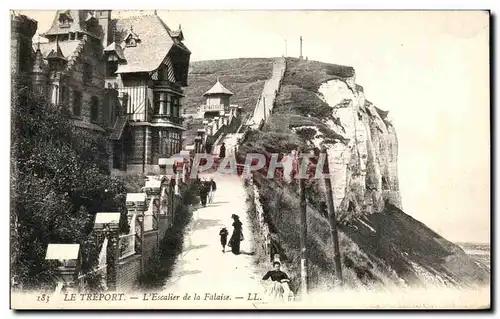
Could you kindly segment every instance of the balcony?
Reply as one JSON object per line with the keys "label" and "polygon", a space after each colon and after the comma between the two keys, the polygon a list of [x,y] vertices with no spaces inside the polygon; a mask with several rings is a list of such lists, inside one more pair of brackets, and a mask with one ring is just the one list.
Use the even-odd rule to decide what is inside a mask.
{"label": "balcony", "polygon": [[208,105],[204,104],[206,105],[201,105],[199,108],[199,112],[223,112],[229,109],[225,107],[225,106],[221,104],[215,105]]}
{"label": "balcony", "polygon": [[174,124],[178,125],[182,125],[184,121],[184,118],[180,117],[176,117],[171,115],[155,114],[153,114],[152,118],[155,119],[160,119],[169,121]]}
{"label": "balcony", "polygon": [[182,93],[182,86],[178,83],[173,83],[167,80],[153,80],[154,89],[159,91],[164,90],[168,90],[173,91],[178,94],[181,93]]}

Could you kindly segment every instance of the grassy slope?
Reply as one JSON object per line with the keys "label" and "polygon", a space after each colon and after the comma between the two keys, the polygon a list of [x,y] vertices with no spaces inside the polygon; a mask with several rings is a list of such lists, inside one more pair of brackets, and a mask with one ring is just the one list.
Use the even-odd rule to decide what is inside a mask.
{"label": "grassy slope", "polygon": [[205,103],[204,93],[210,89],[216,82],[218,76],[221,83],[234,94],[231,98],[231,104],[235,104],[239,105],[243,108],[244,112],[253,111],[266,80],[271,77],[272,71],[272,59],[254,58],[256,59],[239,59],[217,60],[192,62],[189,71],[189,86],[184,89],[186,96],[183,107],[187,110],[187,113],[195,112],[198,105]]}
{"label": "grassy slope", "polygon": [[317,92],[322,83],[334,79],[344,79],[353,75],[354,71],[353,67],[322,63],[321,62],[300,60],[295,58],[287,58],[287,69],[275,105],[271,119],[271,124],[266,126],[263,130],[270,131],[288,131],[289,128],[306,125],[314,125],[318,127],[323,134],[327,142],[336,139],[340,139],[340,136],[323,124],[319,119],[327,119],[338,120],[332,117],[330,106],[321,99]]}
{"label": "grassy slope", "polygon": [[[189,86],[184,89],[186,97],[183,102],[183,109],[188,113],[195,113],[198,106],[205,103],[204,93],[210,89],[216,82],[218,76],[221,83],[234,94],[231,98],[231,104],[235,104],[241,106],[243,110],[243,116],[254,109],[264,85],[265,81],[271,77],[272,73],[272,59],[264,58],[240,58],[238,59],[216,60],[191,62],[190,66],[188,80]],[[183,135],[186,136],[185,145],[190,144],[195,137],[197,126],[187,130]]]}
{"label": "grassy slope", "polygon": [[[412,263],[423,265],[425,270],[451,280],[459,280],[484,282],[489,279],[488,275],[480,270],[463,252],[459,247],[447,241],[422,224],[394,207],[389,206],[383,213],[372,215],[362,222],[356,219],[340,226],[340,241],[344,276],[349,286],[369,285],[400,282],[399,277],[413,283],[420,283],[417,272]],[[317,96],[317,90],[323,82],[336,78],[343,78],[351,75],[352,68],[310,61],[300,61],[296,59],[288,59],[287,70],[272,116],[262,132],[252,132],[240,149],[241,152],[288,152],[306,143],[297,135],[291,132],[290,127],[302,125],[321,125],[319,119],[328,116],[331,112],[330,107]],[[255,178],[261,191],[261,201],[273,230],[279,237],[278,248],[285,259],[295,287],[298,287],[300,262],[298,233],[300,228],[298,199],[296,185],[282,185],[257,174]],[[331,287],[333,282],[332,245],[328,221],[325,217],[324,196],[318,185],[309,185],[307,191],[308,201],[313,207],[308,208],[308,233],[309,275],[311,286]],[[327,128],[322,128],[322,132],[334,139],[336,134]]]}

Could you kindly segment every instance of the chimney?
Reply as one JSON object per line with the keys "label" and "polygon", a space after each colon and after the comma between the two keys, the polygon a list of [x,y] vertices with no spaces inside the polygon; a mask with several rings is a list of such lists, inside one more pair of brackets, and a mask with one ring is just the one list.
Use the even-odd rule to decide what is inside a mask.
{"label": "chimney", "polygon": [[110,31],[111,10],[97,10],[96,12],[96,16],[99,22],[99,24],[102,28],[103,33],[102,40],[102,44],[105,49],[114,39],[113,40],[110,36],[111,29]]}

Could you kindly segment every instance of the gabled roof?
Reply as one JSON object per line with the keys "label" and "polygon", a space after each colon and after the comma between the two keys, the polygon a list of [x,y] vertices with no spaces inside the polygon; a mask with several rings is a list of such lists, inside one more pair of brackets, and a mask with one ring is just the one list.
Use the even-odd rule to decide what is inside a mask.
{"label": "gabled roof", "polygon": [[124,55],[123,50],[121,46],[115,42],[114,42],[104,49],[104,52],[115,52],[119,59],[126,60]]}
{"label": "gabled roof", "polygon": [[[51,51],[57,52],[59,50],[62,56],[67,58],[73,55],[77,48],[80,43],[79,39],[74,41],[70,41],[52,42],[39,43],[39,48],[44,58],[47,58]],[[37,45],[33,50],[38,50]]]}
{"label": "gabled roof", "polygon": [[203,96],[209,95],[222,94],[229,95],[233,95],[233,93],[223,86],[219,81],[219,79],[217,79],[217,81],[215,85],[209,90],[205,93],[204,92]]}
{"label": "gabled roof", "polygon": [[133,28],[132,25],[128,33],[124,38],[124,40],[126,40],[130,37],[134,38],[132,39],[136,39],[140,40],[139,36],[133,31]]}
{"label": "gabled roof", "polygon": [[56,42],[55,45],[55,49],[52,49],[47,56],[46,59],[60,59],[67,60],[67,59],[64,54],[63,54],[58,42]]}
{"label": "gabled roof", "polygon": [[[93,10],[58,10],[55,16],[52,24],[49,30],[43,36],[49,36],[61,34],[66,34],[69,32],[79,32],[90,35],[94,35],[87,31],[87,22],[93,14],[92,15]],[[66,15],[70,17],[71,21],[67,27],[61,26],[59,19],[61,14]]]}
{"label": "gabled roof", "polygon": [[186,47],[179,42],[175,43],[170,34],[171,31],[159,17],[155,15],[145,15],[116,20],[115,42],[122,43],[129,34],[131,30],[140,38],[140,43],[133,47],[124,47],[123,52],[127,63],[119,66],[116,73],[125,73],[148,72],[154,71],[160,66],[171,49],[174,47],[181,49],[186,55],[190,54]]}

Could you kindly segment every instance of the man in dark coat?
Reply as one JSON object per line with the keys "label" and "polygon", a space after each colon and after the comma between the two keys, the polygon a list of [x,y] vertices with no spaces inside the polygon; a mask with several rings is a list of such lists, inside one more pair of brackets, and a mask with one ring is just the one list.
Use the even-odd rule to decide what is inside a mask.
{"label": "man in dark coat", "polygon": [[202,206],[205,207],[207,202],[207,198],[209,191],[208,185],[207,185],[206,181],[201,181],[200,186],[199,193],[200,191],[200,198]]}

